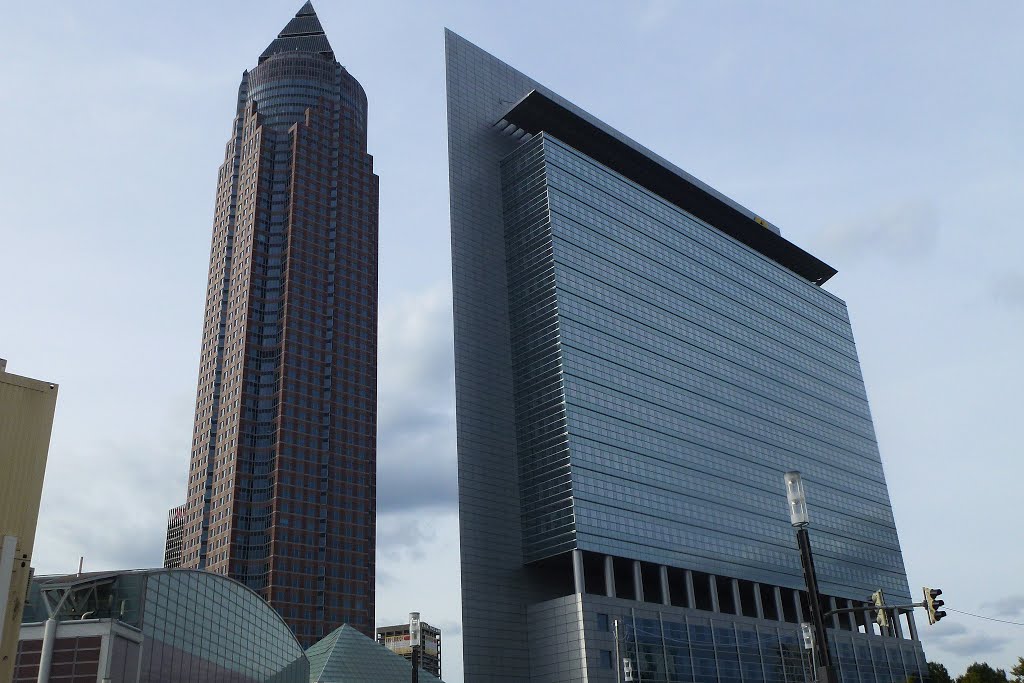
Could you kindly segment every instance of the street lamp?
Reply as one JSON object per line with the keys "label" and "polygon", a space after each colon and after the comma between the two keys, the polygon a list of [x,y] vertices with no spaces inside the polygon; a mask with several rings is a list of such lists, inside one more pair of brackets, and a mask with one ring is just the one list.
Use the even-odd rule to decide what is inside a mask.
{"label": "street lamp", "polygon": [[409,626],[410,642],[412,650],[411,654],[412,672],[411,683],[418,683],[418,675],[419,665],[418,658],[421,634],[420,619],[420,612],[411,612],[409,615]]}
{"label": "street lamp", "polygon": [[820,600],[808,531],[809,519],[805,494],[800,472],[791,471],[784,474],[791,523],[796,531],[814,633],[814,648],[817,659],[817,668],[816,677],[819,683],[837,683],[838,679],[832,665],[831,658]]}

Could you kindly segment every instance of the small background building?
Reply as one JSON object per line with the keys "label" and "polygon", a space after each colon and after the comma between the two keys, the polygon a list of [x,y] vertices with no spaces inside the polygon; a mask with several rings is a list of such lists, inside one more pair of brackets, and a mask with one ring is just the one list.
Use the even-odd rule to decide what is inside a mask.
{"label": "small background building", "polygon": [[[441,677],[441,630],[421,621],[421,634],[422,646],[420,654],[420,664],[421,668],[439,678]],[[376,641],[411,662],[412,656],[412,650],[410,642],[409,623],[390,626],[376,627]]]}
{"label": "small background building", "polygon": [[182,550],[186,518],[186,505],[182,504],[170,510],[168,514],[166,533],[164,561],[163,566],[167,568],[179,568],[182,563]]}

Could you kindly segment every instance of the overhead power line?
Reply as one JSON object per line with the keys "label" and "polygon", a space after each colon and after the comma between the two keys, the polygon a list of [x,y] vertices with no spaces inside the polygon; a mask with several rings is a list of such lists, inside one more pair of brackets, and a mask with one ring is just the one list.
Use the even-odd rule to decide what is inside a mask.
{"label": "overhead power line", "polygon": [[946,610],[986,620],[1020,626],[1024,626],[1024,623],[985,616],[951,608],[949,607],[945,607]]}

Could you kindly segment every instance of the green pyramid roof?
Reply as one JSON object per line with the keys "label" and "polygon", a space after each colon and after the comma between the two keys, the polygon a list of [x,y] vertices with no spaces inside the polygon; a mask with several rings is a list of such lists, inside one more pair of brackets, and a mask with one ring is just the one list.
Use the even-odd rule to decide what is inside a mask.
{"label": "green pyramid roof", "polygon": [[[411,663],[346,624],[340,627],[309,648],[305,653],[310,662],[310,683],[407,683],[411,678]],[[419,679],[422,683],[442,683],[438,679],[420,668]]]}

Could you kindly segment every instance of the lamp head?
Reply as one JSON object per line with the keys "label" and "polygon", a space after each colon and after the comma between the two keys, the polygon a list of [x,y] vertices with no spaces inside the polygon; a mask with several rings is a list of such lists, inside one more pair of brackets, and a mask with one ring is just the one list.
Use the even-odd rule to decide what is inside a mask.
{"label": "lamp head", "polygon": [[410,612],[409,617],[410,645],[414,647],[420,646],[421,630],[421,621],[419,612]]}
{"label": "lamp head", "polygon": [[806,502],[806,498],[802,481],[801,476],[799,471],[791,471],[784,474],[786,486],[790,517],[792,526],[799,528],[808,526],[809,522],[809,517]]}

